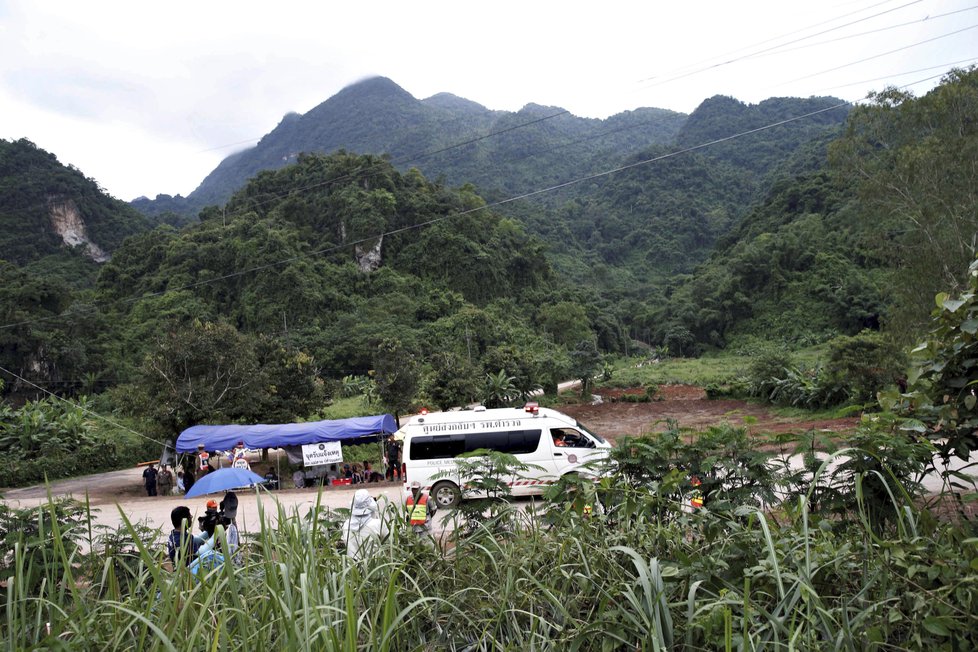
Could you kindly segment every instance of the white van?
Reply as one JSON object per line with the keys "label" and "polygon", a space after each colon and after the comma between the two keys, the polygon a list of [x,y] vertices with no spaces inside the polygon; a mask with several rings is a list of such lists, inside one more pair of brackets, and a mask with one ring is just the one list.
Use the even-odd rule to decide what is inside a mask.
{"label": "white van", "polygon": [[[520,462],[535,466],[509,482],[513,495],[538,494],[564,474],[589,471],[580,467],[585,463],[606,457],[612,446],[601,437],[589,431],[573,418],[550,409],[538,407],[536,403],[529,403],[523,408],[487,409],[481,406],[472,410],[415,415],[397,433],[403,437],[403,478],[406,486],[417,480],[440,508],[456,506],[463,497],[454,457],[480,448],[513,454]],[[442,472],[448,472],[448,476],[439,478],[432,477]]]}

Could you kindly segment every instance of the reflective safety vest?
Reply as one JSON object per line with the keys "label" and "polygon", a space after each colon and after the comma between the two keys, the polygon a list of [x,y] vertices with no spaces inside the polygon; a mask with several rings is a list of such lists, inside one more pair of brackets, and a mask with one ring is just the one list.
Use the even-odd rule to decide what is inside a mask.
{"label": "reflective safety vest", "polygon": [[422,494],[419,498],[417,504],[414,504],[413,494],[408,496],[406,502],[410,517],[410,525],[425,525],[427,522],[427,510],[426,506],[428,495]]}

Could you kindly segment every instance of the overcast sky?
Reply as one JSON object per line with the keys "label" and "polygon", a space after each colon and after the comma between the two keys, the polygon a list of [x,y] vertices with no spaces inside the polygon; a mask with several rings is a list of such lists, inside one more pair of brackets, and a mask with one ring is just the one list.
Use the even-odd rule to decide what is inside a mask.
{"label": "overcast sky", "polygon": [[752,104],[773,96],[831,95],[853,101],[887,85],[906,86],[919,96],[934,86],[947,68],[978,63],[978,0],[786,0],[607,1],[383,2],[241,1],[147,2],[0,0],[0,139],[26,138],[74,165],[119,199],[191,192],[226,155],[254,144],[290,111],[304,113],[351,83],[373,75],[387,76],[419,99],[446,91],[495,109],[517,110],[529,102],[562,107],[576,115],[600,118],[644,106],[691,112],[704,98],[723,93]]}

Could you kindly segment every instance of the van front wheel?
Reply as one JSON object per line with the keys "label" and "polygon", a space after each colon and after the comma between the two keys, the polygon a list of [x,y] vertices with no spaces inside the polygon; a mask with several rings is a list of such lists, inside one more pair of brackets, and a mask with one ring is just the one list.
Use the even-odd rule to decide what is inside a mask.
{"label": "van front wheel", "polygon": [[435,484],[431,490],[431,494],[438,508],[453,508],[459,505],[461,501],[461,493],[459,487],[451,482],[443,481]]}

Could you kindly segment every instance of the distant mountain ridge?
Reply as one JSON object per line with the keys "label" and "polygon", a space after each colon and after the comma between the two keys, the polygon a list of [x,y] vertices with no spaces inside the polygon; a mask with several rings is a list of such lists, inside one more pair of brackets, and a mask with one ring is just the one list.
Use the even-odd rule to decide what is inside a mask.
{"label": "distant mountain ridge", "polygon": [[518,112],[494,111],[472,101],[445,92],[420,101],[388,78],[374,77],[348,86],[305,114],[289,113],[253,147],[226,157],[187,198],[160,195],[154,200],[140,198],[132,204],[146,214],[155,215],[167,210],[194,216],[204,206],[223,203],[259,171],[279,168],[295,161],[300,152],[331,153],[338,150],[389,156],[399,168],[418,167],[428,178],[443,178],[452,186],[473,182],[483,191],[510,193],[535,189],[541,183],[567,180],[568,175],[585,174],[611,159],[620,160],[649,145],[672,142],[687,116],[663,109],[637,109],[602,120],[575,117],[560,108],[529,104]]}
{"label": "distant mountain ridge", "polygon": [[518,112],[496,111],[446,92],[420,101],[389,79],[376,77],[349,86],[303,115],[290,113],[254,147],[225,158],[187,198],[162,196],[133,204],[150,215],[168,210],[194,217],[204,206],[221,204],[262,171],[283,168],[304,153],[331,153],[339,150],[385,156],[402,171],[415,166],[427,177],[457,187],[470,183],[490,204],[627,166],[627,170],[498,207],[548,242],[548,255],[562,275],[588,285],[595,283],[639,297],[675,273],[690,273],[777,179],[801,172],[795,153],[804,145],[837,134],[849,110],[838,98],[771,98],[753,106],[723,95],[708,98],[690,115],[654,108],[638,108],[602,120],[576,117],[561,108],[528,103]]}

